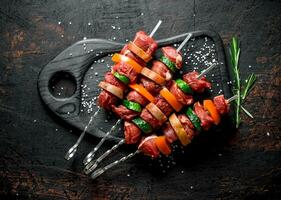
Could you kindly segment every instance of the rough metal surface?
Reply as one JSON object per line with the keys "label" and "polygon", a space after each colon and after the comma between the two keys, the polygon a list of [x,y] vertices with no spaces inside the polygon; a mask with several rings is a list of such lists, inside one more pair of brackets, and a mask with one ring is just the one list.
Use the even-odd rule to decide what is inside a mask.
{"label": "rough metal surface", "polygon": [[[280,199],[281,173],[280,150],[281,144],[280,129],[281,41],[280,35],[281,19],[280,13],[281,5],[279,0],[265,1],[233,1],[216,0],[206,1],[199,0],[191,1],[83,1],[28,1],[2,0],[0,8],[0,120],[0,156],[0,199],[175,199]],[[64,49],[84,37],[112,39],[123,42],[128,38],[132,38],[138,28],[151,30],[158,18],[166,21],[160,28],[161,38],[167,38],[173,33],[182,33],[196,30],[209,29],[218,31],[226,45],[233,35],[239,35],[242,43],[241,68],[243,77],[254,71],[258,77],[257,84],[247,101],[246,106],[255,116],[254,120],[243,117],[244,122],[237,133],[231,134],[210,135],[198,138],[187,150],[185,154],[176,157],[177,164],[169,169],[166,174],[156,173],[142,156],[131,160],[94,181],[81,173],[81,158],[97,140],[92,137],[87,137],[77,155],[77,159],[67,163],[63,158],[67,149],[77,138],[79,131],[73,129],[70,134],[69,126],[50,112],[41,101],[36,87],[38,74],[45,65]],[[129,149],[121,149],[114,157],[124,154]],[[112,29],[111,25],[121,26],[120,30]],[[109,146],[105,145],[103,150]],[[58,25],[59,20],[62,24]]]}

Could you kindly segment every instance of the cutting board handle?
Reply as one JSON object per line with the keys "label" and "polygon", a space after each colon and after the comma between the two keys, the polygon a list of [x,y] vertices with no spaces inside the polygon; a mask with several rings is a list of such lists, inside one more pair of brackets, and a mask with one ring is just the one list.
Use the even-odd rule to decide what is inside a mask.
{"label": "cutting board handle", "polygon": [[[43,68],[39,75],[38,84],[38,88],[42,98],[47,105],[52,110],[61,117],[67,121],[72,121],[80,124],[78,125],[83,125],[79,118],[81,91],[80,85],[82,84],[85,73],[88,69],[94,62],[96,60],[109,54],[120,50],[124,45],[124,44],[119,43],[102,39],[86,39],[78,42],[69,47],[62,52],[54,59]],[[50,88],[50,81],[59,74],[66,74],[67,76],[71,76],[71,78],[74,82],[75,86],[75,90],[72,96],[64,98],[60,98],[52,93],[52,88]]]}

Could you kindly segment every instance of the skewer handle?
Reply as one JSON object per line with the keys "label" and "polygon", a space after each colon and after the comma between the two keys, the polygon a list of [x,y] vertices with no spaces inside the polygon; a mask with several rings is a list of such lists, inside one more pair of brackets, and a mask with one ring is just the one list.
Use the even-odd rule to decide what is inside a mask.
{"label": "skewer handle", "polygon": [[96,146],[86,157],[83,161],[84,165],[86,165],[92,160],[95,155],[95,154],[99,149],[105,141],[108,136],[117,128],[117,126],[121,121],[121,119],[120,119],[111,127],[110,131],[108,131]]}
{"label": "skewer handle", "polygon": [[230,103],[238,98],[238,97],[239,96],[235,95],[233,96],[228,99],[227,100],[228,103]]}
{"label": "skewer handle", "polygon": [[66,161],[67,160],[70,160],[75,154],[77,151],[77,149],[82,140],[83,139],[88,128],[92,122],[93,120],[97,115],[100,111],[100,107],[98,107],[98,109],[91,117],[88,123],[85,127],[83,131],[76,142],[68,151],[65,156]]}
{"label": "skewer handle", "polygon": [[197,79],[201,79],[204,75],[208,74],[212,69],[214,69],[215,66],[216,68],[217,64],[213,63],[211,66],[201,72],[197,77]]}
{"label": "skewer handle", "polygon": [[125,156],[120,159],[113,162],[102,168],[100,168],[95,171],[91,174],[91,178],[94,179],[95,179],[99,176],[102,175],[102,174],[110,169],[115,166],[122,162],[123,162],[131,158],[142,151],[138,150],[133,153],[131,153],[126,156]]}
{"label": "skewer handle", "polygon": [[153,37],[153,36],[158,29],[162,22],[162,20],[159,20],[157,24],[152,31],[149,36],[149,37]]}
{"label": "skewer handle", "polygon": [[125,139],[123,139],[118,142],[120,143],[115,144],[112,148],[108,150],[103,154],[96,160],[93,160],[87,164],[84,170],[85,174],[88,174],[92,172],[97,167],[99,163],[103,160],[110,154],[120,146],[124,144],[125,143]]}
{"label": "skewer handle", "polygon": [[179,52],[189,40],[192,36],[192,35],[190,32],[185,39],[180,45],[177,49],[176,51]]}

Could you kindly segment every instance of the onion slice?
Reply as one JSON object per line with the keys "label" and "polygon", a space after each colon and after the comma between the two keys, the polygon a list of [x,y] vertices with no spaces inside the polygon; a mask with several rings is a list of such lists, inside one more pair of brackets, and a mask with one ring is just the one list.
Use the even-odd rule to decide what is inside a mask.
{"label": "onion slice", "polygon": [[102,81],[101,81],[98,86],[107,91],[111,93],[121,99],[123,99],[123,90],[120,88],[116,86],[106,82]]}
{"label": "onion slice", "polygon": [[183,146],[185,146],[191,142],[188,136],[181,123],[177,117],[175,113],[173,113],[169,118],[170,123],[176,134],[180,141]]}
{"label": "onion slice", "polygon": [[141,74],[155,82],[160,85],[163,85],[165,83],[165,79],[162,76],[155,72],[145,67],[144,67],[141,72]]}
{"label": "onion slice", "polygon": [[131,51],[147,63],[148,61],[152,59],[152,57],[139,47],[132,42],[131,41],[128,45],[128,49]]}
{"label": "onion slice", "polygon": [[167,120],[167,118],[163,112],[153,103],[149,103],[146,107],[149,112],[159,121],[163,123],[163,122]]}

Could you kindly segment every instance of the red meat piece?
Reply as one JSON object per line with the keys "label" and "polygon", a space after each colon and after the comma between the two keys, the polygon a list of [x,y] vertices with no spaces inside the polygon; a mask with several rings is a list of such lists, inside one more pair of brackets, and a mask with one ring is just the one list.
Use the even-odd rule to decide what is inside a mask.
{"label": "red meat piece", "polygon": [[161,48],[162,51],[165,57],[169,58],[169,60],[176,64],[177,68],[179,68],[179,70],[182,66],[182,55],[178,52],[177,52],[175,48],[168,46],[166,47]]}
{"label": "red meat piece", "polygon": [[183,80],[191,87],[194,92],[201,93],[207,88],[211,88],[211,83],[207,81],[208,80],[204,77],[200,78],[202,79],[197,79],[198,74],[199,76],[198,72],[191,72],[189,73],[188,73],[183,76]]}
{"label": "red meat piece", "polygon": [[133,90],[134,91],[130,91],[127,95],[127,99],[130,101],[131,101],[141,104],[143,106],[145,106],[148,102],[148,100],[140,94],[137,92]]}
{"label": "red meat piece", "polygon": [[224,97],[224,95],[221,95],[214,97],[213,101],[218,111],[221,115],[223,115],[229,112],[230,108],[230,107],[227,101]]}
{"label": "red meat piece", "polygon": [[114,95],[104,90],[102,90],[98,98],[98,105],[103,108],[107,110],[111,110],[112,105],[113,105],[117,104],[118,100],[118,98]]}
{"label": "red meat piece", "polygon": [[126,144],[133,144],[137,143],[140,139],[141,135],[141,130],[134,124],[130,122],[126,121],[125,120],[124,127],[124,132]]}
{"label": "red meat piece", "polygon": [[139,113],[135,111],[128,109],[124,106],[122,105],[117,106],[117,108],[114,104],[112,107],[112,111],[118,115],[121,119],[129,121],[133,118],[137,116]]}
{"label": "red meat piece", "polygon": [[162,124],[162,123],[155,118],[146,108],[144,108],[141,113],[140,116],[143,120],[150,124],[153,129],[159,128]]}
{"label": "red meat piece", "polygon": [[192,95],[188,95],[183,92],[177,85],[175,81],[173,81],[173,83],[170,88],[171,89],[169,89],[171,93],[175,96],[180,103],[184,105],[191,105],[193,102],[193,97]]}
{"label": "red meat piece", "polygon": [[152,64],[151,70],[157,73],[164,78],[165,78],[166,81],[168,81],[172,79],[172,75],[170,71],[166,66],[166,65],[159,61],[153,61],[153,66]]}
{"label": "red meat piece", "polygon": [[194,111],[195,113],[199,118],[201,122],[201,126],[204,130],[208,130],[211,126],[213,124],[213,120],[209,114],[205,111],[203,106],[198,102],[194,104]]}
{"label": "red meat piece", "polygon": [[138,148],[140,150],[146,155],[148,155],[154,158],[158,157],[159,155],[159,151],[155,143],[155,140],[156,136],[150,136],[146,138],[140,143],[140,144]]}

